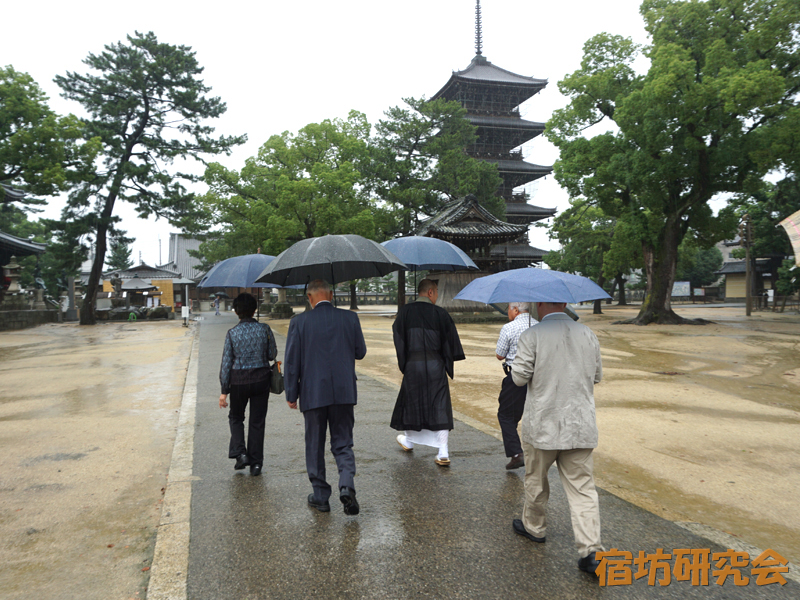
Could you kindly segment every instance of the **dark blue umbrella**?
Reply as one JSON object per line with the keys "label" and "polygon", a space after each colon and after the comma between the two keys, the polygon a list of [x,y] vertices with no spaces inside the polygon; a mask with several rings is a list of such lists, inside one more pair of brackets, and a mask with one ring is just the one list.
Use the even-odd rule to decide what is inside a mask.
{"label": "dark blue umbrella", "polygon": [[280,287],[269,283],[257,283],[256,280],[263,271],[276,257],[262,254],[250,254],[230,258],[222,261],[209,270],[198,285],[199,288],[232,287],[242,288],[261,287],[267,288]]}
{"label": "dark blue umbrella", "polygon": [[421,236],[409,236],[389,240],[381,244],[389,250],[403,262],[414,270],[432,270],[451,271],[465,269],[478,269],[477,265],[459,248],[453,244],[446,241],[434,238]]}
{"label": "dark blue umbrella", "polygon": [[455,299],[476,301],[488,304],[506,302],[539,302],[574,303],[611,298],[604,290],[592,281],[584,277],[552,270],[533,268],[523,268],[505,271],[477,279],[468,284],[456,295]]}

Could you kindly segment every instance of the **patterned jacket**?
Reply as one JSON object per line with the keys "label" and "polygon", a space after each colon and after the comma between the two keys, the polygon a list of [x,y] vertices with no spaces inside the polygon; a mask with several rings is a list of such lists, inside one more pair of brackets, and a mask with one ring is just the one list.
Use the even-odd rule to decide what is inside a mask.
{"label": "patterned jacket", "polygon": [[225,341],[220,372],[221,393],[226,394],[230,393],[230,386],[235,385],[260,382],[269,378],[271,373],[269,362],[277,358],[277,348],[274,336],[270,327],[251,318],[240,319],[240,323],[228,331]]}

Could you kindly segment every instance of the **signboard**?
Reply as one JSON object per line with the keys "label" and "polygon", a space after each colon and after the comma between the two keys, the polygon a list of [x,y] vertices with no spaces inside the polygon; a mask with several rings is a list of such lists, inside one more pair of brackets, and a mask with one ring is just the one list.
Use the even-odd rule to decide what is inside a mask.
{"label": "signboard", "polygon": [[702,297],[705,296],[705,289],[703,288],[695,288],[694,291],[694,295]]}
{"label": "signboard", "polygon": [[672,297],[690,297],[690,282],[685,281],[683,282],[674,282],[672,292]]}
{"label": "signboard", "polygon": [[187,306],[182,306],[181,309],[181,318],[186,319],[190,318],[189,317],[189,307]]}

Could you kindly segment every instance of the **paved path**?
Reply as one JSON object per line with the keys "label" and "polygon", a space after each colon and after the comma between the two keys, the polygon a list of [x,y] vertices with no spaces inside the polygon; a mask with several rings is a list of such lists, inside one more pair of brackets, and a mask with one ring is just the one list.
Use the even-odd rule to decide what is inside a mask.
{"label": "paved path", "polygon": [[[791,580],[783,587],[777,585],[736,587],[730,579],[723,585],[696,586],[676,581],[665,587],[648,587],[646,577],[629,586],[602,589],[595,578],[578,570],[567,502],[555,471],[551,471],[551,493],[547,542],[539,545],[513,534],[510,522],[521,514],[523,487],[522,472],[507,472],[498,467],[503,445],[496,438],[458,422],[451,436],[451,468],[434,465],[435,450],[419,447],[407,455],[398,448],[388,423],[397,391],[375,380],[361,376],[355,428],[356,486],[362,510],[356,518],[344,515],[338,502],[331,502],[331,513],[320,513],[305,504],[310,488],[304,468],[302,415],[287,408],[284,396],[272,397],[267,418],[264,473],[252,478],[247,471],[235,472],[227,453],[228,437],[227,412],[217,408],[219,360],[225,333],[235,322],[235,317],[225,315],[200,321],[197,391],[187,590],[188,599],[311,598],[597,598],[613,594],[613,598],[800,598],[800,585]],[[711,548],[715,552],[726,549],[599,489],[604,544],[638,554],[638,550]],[[336,468],[328,452],[328,481],[336,482]],[[277,336],[281,350],[285,340]]]}

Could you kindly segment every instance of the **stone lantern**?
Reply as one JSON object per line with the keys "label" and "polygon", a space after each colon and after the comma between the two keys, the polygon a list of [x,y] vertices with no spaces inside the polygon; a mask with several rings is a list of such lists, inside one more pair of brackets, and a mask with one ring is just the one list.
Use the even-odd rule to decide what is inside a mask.
{"label": "stone lantern", "polygon": [[16,262],[16,256],[11,256],[9,264],[3,266],[3,271],[4,277],[9,279],[10,281],[9,285],[6,291],[9,294],[18,294],[21,290],[19,283],[20,276],[22,267]]}

